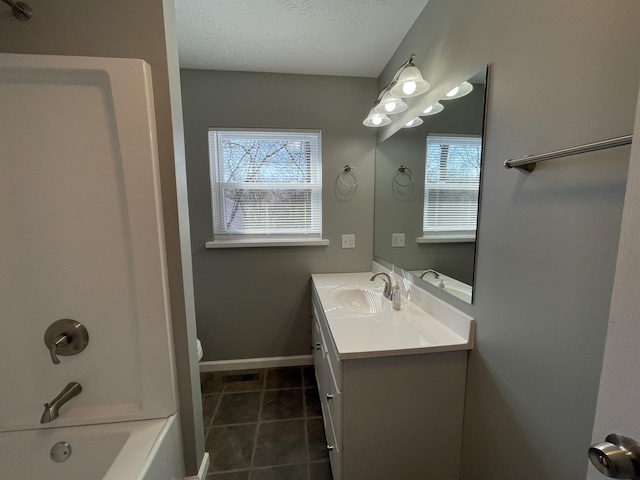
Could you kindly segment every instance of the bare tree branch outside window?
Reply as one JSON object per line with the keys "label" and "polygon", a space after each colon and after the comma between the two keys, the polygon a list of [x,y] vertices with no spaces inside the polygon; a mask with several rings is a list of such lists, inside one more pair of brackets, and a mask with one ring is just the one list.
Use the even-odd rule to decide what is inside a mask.
{"label": "bare tree branch outside window", "polygon": [[306,232],[318,229],[317,204],[321,190],[318,159],[314,157],[318,142],[304,134],[298,138],[277,132],[271,135],[242,135],[222,134],[217,142],[216,160],[219,182],[213,187],[221,190],[217,198],[219,202],[220,223],[226,233],[234,234],[287,233]]}

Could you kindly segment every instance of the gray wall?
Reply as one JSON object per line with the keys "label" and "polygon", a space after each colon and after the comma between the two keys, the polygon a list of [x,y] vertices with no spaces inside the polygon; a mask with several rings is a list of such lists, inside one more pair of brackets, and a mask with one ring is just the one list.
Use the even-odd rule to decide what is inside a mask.
{"label": "gray wall", "polygon": [[477,319],[476,345],[469,358],[463,453],[463,480],[519,479],[523,480],[584,479],[587,466],[586,450],[590,442],[612,288],[630,147],[624,147],[543,163],[529,176],[502,167],[503,160],[632,133],[639,78],[640,2],[629,0],[610,2],[576,0],[531,2],[455,0],[430,0],[379,80],[381,85],[411,53],[417,53],[416,62],[432,85],[431,101],[488,62],[490,66],[484,169],[474,305],[455,304]]}
{"label": "gray wall", "polygon": [[[174,158],[173,129],[180,122],[175,119],[181,112],[171,110],[169,61],[173,61],[173,68],[177,69],[175,53],[176,38],[165,35],[165,12],[171,29],[171,19],[175,16],[173,1],[166,1],[166,12],[161,0],[90,2],[82,0],[70,0],[62,3],[39,0],[28,0],[34,15],[29,22],[21,22],[13,18],[9,7],[0,4],[0,51],[10,53],[50,54],[144,59],[151,65],[153,81],[166,246],[168,263],[171,310],[180,396],[180,409],[183,437],[185,462],[188,476],[196,473],[204,451],[200,397],[191,394],[199,389],[199,378],[193,378],[188,339],[193,318],[188,318],[186,313],[182,266]],[[168,48],[173,51],[168,61]]]}
{"label": "gray wall", "polygon": [[[484,85],[478,86],[467,96],[443,103],[445,109],[439,114],[423,117],[424,123],[417,127],[402,129],[376,147],[375,194],[374,254],[379,257],[406,270],[420,270],[431,268],[472,286],[475,248],[475,242],[455,243],[417,243],[415,238],[423,236],[424,180],[426,164],[426,138],[428,134],[459,134],[482,135],[484,111]],[[402,163],[413,172],[414,182],[410,187],[400,187],[392,181]],[[405,248],[391,247],[392,233],[405,233]],[[400,176],[397,181],[408,184],[407,177]]]}
{"label": "gray wall", "polygon": [[[373,173],[376,132],[361,124],[377,94],[375,79],[188,70],[182,70],[182,83],[197,324],[198,335],[203,344],[204,360],[216,360],[301,355],[309,354],[310,273],[361,271],[370,271],[373,250]],[[323,237],[331,240],[328,247],[286,247],[219,249],[205,249],[205,242],[212,239],[211,205],[207,130],[211,127],[305,128],[322,130],[323,176]],[[337,183],[337,172],[347,164],[353,165],[363,173],[360,184],[349,192],[342,191]],[[344,232],[356,234],[356,249],[341,249],[341,236]]]}

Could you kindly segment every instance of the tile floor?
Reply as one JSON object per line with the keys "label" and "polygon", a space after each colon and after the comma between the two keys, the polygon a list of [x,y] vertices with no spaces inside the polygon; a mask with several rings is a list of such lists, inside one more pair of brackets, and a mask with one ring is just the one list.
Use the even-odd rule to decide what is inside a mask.
{"label": "tile floor", "polygon": [[313,367],[288,367],[271,369],[202,373],[201,379],[205,432],[205,449],[210,455],[210,465],[207,480],[332,480],[321,414],[321,409]]}

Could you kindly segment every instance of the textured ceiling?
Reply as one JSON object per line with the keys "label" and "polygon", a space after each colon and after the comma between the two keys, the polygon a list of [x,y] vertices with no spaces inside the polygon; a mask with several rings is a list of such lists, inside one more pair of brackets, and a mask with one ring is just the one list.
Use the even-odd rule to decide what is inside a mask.
{"label": "textured ceiling", "polygon": [[176,0],[178,40],[181,67],[199,69],[373,77],[378,76],[426,4],[429,0]]}

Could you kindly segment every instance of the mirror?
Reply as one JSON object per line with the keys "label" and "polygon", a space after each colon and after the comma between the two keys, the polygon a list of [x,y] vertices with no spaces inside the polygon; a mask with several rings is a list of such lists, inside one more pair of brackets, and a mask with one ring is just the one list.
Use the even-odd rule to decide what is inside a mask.
{"label": "mirror", "polygon": [[[396,266],[415,276],[416,283],[427,282],[471,304],[475,264],[477,215],[480,190],[481,161],[488,66],[486,66],[468,80],[473,87],[470,93],[455,99],[443,99],[439,102],[445,108],[437,114],[422,116],[423,124],[409,128],[402,128],[376,147],[374,215],[374,255],[376,259]],[[424,274],[422,281],[419,276],[427,270],[434,270]]]}

